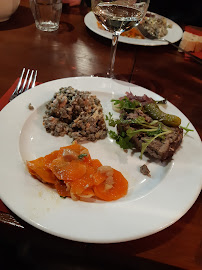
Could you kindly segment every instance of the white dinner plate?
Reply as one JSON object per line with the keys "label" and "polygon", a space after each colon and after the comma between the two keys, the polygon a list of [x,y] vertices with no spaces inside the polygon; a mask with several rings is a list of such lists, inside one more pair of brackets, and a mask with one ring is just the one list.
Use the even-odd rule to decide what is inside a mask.
{"label": "white dinner plate", "polygon": [[[25,160],[32,160],[45,155],[63,146],[70,145],[72,140],[68,136],[60,137],[55,137],[47,133],[42,123],[46,102],[50,100],[55,92],[61,87],[71,86],[79,90],[90,91],[100,99],[103,106],[104,113],[112,112],[111,99],[123,96],[127,90],[139,95],[145,94],[157,100],[163,99],[156,94],[142,87],[116,80],[96,77],[76,77],[56,80],[39,85],[19,96],[7,105],[0,113],[1,132],[0,149],[0,165],[1,169],[0,186],[0,197],[7,207],[23,220],[39,229],[51,234],[64,238],[83,242],[100,243],[109,243],[126,241],[141,238],[155,233],[171,225],[184,215],[194,203],[200,192],[202,183],[201,178],[202,165],[201,150],[201,139],[191,123],[190,126],[194,131],[185,136],[180,148],[169,163],[152,162],[147,164],[151,172],[151,178],[140,174],[140,166],[148,162],[147,158],[139,159],[139,153],[131,155],[130,150],[127,154],[109,137],[94,143],[90,142],[84,145],[89,149],[92,158],[98,158],[103,165],[109,165],[122,172],[129,183],[128,195],[118,200],[111,202],[105,202],[100,200],[90,203],[79,201],[74,201],[69,198],[63,199],[54,190],[35,179],[29,174],[25,164]],[[166,111],[179,116],[182,120],[182,125],[186,126],[189,121],[175,106],[168,102]],[[29,102],[34,106],[34,110],[27,109]],[[118,114],[114,113],[114,117],[118,117]]]}
{"label": "white dinner plate", "polygon": [[[101,36],[108,38],[108,39],[112,39],[112,33],[109,32],[98,28],[97,21],[96,17],[95,16],[92,11],[85,15],[84,21],[85,25],[92,31]],[[119,42],[127,43],[130,44],[148,46],[152,46],[167,45],[168,43],[164,41],[157,40],[141,39],[131,38],[123,36],[119,36]],[[181,39],[182,37],[183,32],[180,26],[171,20],[167,18],[166,17],[168,24],[172,24],[172,28],[168,28],[168,34],[163,37],[171,42],[174,43]],[[155,14],[156,16],[161,17],[163,17],[155,13],[150,12],[151,14]]]}

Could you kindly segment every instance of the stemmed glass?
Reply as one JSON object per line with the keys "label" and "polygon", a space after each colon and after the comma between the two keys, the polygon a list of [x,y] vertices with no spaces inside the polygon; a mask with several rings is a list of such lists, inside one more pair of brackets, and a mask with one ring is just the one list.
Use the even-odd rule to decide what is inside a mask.
{"label": "stemmed glass", "polygon": [[116,52],[118,41],[120,34],[138,25],[144,17],[147,11],[149,4],[149,0],[106,0],[108,1],[102,0],[91,0],[91,6],[96,18],[102,25],[107,31],[112,32],[112,43],[111,50],[110,65],[109,70],[107,73],[107,77],[114,78],[114,67]]}

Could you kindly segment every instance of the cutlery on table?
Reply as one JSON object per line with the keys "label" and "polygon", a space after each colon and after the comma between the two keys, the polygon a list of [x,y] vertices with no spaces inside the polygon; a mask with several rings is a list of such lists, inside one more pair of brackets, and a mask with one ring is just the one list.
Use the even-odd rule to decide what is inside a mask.
{"label": "cutlery on table", "polygon": [[0,211],[0,223],[4,223],[7,224],[21,228],[23,228],[25,227],[21,225],[11,214]]}
{"label": "cutlery on table", "polygon": [[[37,70],[32,70],[31,73],[30,72],[30,69],[28,69],[24,79],[23,81],[23,77],[25,72],[25,68],[23,68],[19,81],[14,91],[10,97],[9,101],[11,101],[16,97],[22,93],[34,87],[36,82],[37,72]],[[22,228],[24,228],[13,216],[8,213],[3,213],[5,212],[0,211],[0,223],[5,223],[16,226]],[[29,72],[30,74],[29,76]]]}
{"label": "cutlery on table", "polygon": [[201,64],[202,64],[202,60],[199,58],[190,53],[191,52],[186,51],[180,47],[174,44],[168,40],[163,38],[158,38],[154,35],[150,34],[140,23],[137,27],[136,25],[137,28],[145,38],[152,40],[155,40],[164,41],[168,43],[176,48],[180,51],[182,51],[187,54],[191,57],[196,61],[200,63]]}
{"label": "cutlery on table", "polygon": [[23,77],[25,70],[25,68],[23,68],[19,81],[16,88],[15,89],[10,98],[9,101],[11,101],[16,97],[22,93],[28,90],[29,89],[33,88],[35,85],[37,74],[37,70],[32,70],[29,76],[30,69],[28,69],[24,79],[23,81]]}

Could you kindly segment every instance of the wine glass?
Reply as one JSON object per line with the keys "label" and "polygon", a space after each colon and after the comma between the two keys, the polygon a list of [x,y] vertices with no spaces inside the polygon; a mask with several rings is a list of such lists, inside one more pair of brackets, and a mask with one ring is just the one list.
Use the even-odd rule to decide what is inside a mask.
{"label": "wine glass", "polygon": [[114,78],[114,73],[113,75],[116,52],[118,41],[120,34],[136,26],[141,22],[145,15],[147,11],[149,4],[149,0],[106,0],[108,1],[102,0],[91,0],[91,6],[95,16],[104,28],[106,30],[112,33],[112,43],[111,50],[110,65],[109,70],[107,73],[107,77]]}

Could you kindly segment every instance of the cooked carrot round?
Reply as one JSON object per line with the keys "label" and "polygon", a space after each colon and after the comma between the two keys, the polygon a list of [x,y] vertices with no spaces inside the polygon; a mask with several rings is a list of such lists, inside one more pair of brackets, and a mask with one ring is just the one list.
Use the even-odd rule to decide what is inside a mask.
{"label": "cooked carrot round", "polygon": [[93,159],[90,161],[90,165],[94,168],[96,169],[102,166],[102,163],[97,159]]}
{"label": "cooked carrot round", "polygon": [[49,154],[44,157],[45,162],[45,166],[48,168],[49,168],[51,163],[52,163],[52,161],[58,157],[59,150],[55,150],[57,151],[53,151],[53,152]]}
{"label": "cooked carrot round", "polygon": [[105,181],[107,177],[106,176],[106,175],[101,173],[97,171],[93,176],[94,184],[94,185],[98,185]]}
{"label": "cooked carrot round", "polygon": [[95,196],[94,192],[92,188],[88,188],[84,190],[80,195],[82,197],[89,198]]}
{"label": "cooked carrot round", "polygon": [[128,182],[119,171],[115,170],[109,166],[102,166],[102,163],[97,159],[91,159],[88,149],[76,143],[66,147],[61,147],[60,150],[55,151],[45,156],[32,161],[27,161],[27,166],[30,174],[44,182],[53,184],[59,195],[63,197],[70,197],[75,200],[79,199],[89,201],[93,201],[95,196],[100,199],[107,201],[111,201],[116,200],[126,195],[128,188]]}
{"label": "cooked carrot round", "polygon": [[95,172],[94,168],[87,166],[86,168],[86,172],[84,176],[79,179],[76,180],[71,183],[71,193],[76,194],[74,195],[79,195],[83,192],[88,188],[93,186],[94,182],[93,177],[93,175]]}
{"label": "cooked carrot round", "polygon": [[67,197],[70,196],[70,185],[69,187],[68,183],[64,183],[63,181],[59,180],[57,180],[55,184],[55,187],[59,195],[63,197]]}
{"label": "cooked carrot round", "polygon": [[55,175],[54,175],[50,169],[46,167],[46,162],[44,158],[45,157],[41,157],[37,159],[32,161],[27,161],[27,166],[30,173],[31,174],[37,178],[41,181],[48,183],[55,183],[56,179]]}
{"label": "cooked carrot round", "polygon": [[56,159],[51,163],[51,169],[52,171],[58,179],[66,181],[71,180],[75,180],[81,178],[86,172],[86,165],[81,163],[79,160],[74,160],[70,162],[65,162],[63,158],[61,157]]}
{"label": "cooked carrot round", "polygon": [[116,200],[126,195],[127,194],[128,186],[128,182],[120,172],[114,169],[113,170],[113,180],[114,182],[111,188],[109,189],[106,188],[106,184],[105,181],[100,184],[96,186],[94,186],[94,191],[96,196],[101,199],[107,201],[111,201]]}

